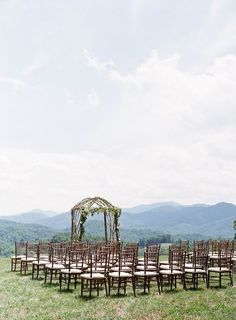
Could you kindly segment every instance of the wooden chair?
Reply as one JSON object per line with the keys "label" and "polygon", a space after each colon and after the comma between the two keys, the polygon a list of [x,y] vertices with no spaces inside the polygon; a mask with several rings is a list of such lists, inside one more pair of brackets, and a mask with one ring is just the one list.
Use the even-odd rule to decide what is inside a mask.
{"label": "wooden chair", "polygon": [[[119,271],[120,267],[120,262],[121,264],[121,271],[126,272],[130,272],[128,273],[134,272],[136,264],[136,260],[137,256],[136,257],[136,252],[135,248],[127,248],[122,251],[122,255],[119,255],[118,259],[115,266],[111,267],[110,267],[109,271],[114,272],[115,272]],[[122,261],[118,260],[121,259],[119,258],[122,257]]]}
{"label": "wooden chair", "polygon": [[[89,255],[89,265],[88,272],[83,273],[80,275],[81,283],[81,297],[83,296],[83,292],[87,289],[88,283],[89,285],[89,297],[91,297],[93,288],[97,289],[97,295],[99,295],[99,293],[100,289],[103,284],[105,285],[106,294],[108,297],[107,286],[107,253],[100,253],[94,254],[94,256],[91,252]],[[86,280],[87,286],[85,287],[84,283]]]}
{"label": "wooden chair", "polygon": [[[151,280],[155,279],[157,284],[158,292],[160,295],[160,290],[159,271],[159,254],[155,256],[156,262],[154,259],[153,253],[149,251],[146,252],[144,252],[144,263],[142,266],[143,269],[135,272],[134,273],[135,286],[139,283],[140,279],[142,281],[144,290],[144,293],[146,293],[146,287],[148,290],[148,294],[150,291],[150,284]],[[150,267],[155,268],[150,271]],[[151,262],[152,263],[150,266],[149,262]],[[155,265],[153,265],[154,261]]]}
{"label": "wooden chair", "polygon": [[233,274],[232,265],[232,250],[227,251],[223,251],[219,249],[216,261],[218,265],[209,267],[207,271],[207,286],[209,289],[210,285],[211,280],[213,282],[217,281],[218,282],[220,287],[222,286],[222,279],[223,279],[227,278],[229,282],[227,283],[232,286],[233,286],[233,279],[232,272]]}
{"label": "wooden chair", "polygon": [[[77,280],[79,275],[83,272],[84,268],[83,264],[84,262],[84,250],[75,250],[67,249],[66,258],[66,264],[63,266],[66,268],[62,268],[59,272],[59,279],[60,291],[62,288],[62,282],[67,283],[67,289],[69,290],[71,282],[74,281],[74,287],[76,290]],[[68,257],[68,264],[67,261],[67,255]]]}
{"label": "wooden chair", "polygon": [[20,273],[22,275],[26,275],[26,273],[29,269],[29,266],[31,266],[33,262],[37,260],[37,244],[32,244],[27,242],[25,248],[26,246],[25,257],[23,258],[21,258]]}
{"label": "wooden chair", "polygon": [[[126,287],[128,282],[131,282],[134,296],[136,296],[135,289],[135,280],[134,276],[133,271],[135,267],[135,255],[133,250],[132,261],[131,263],[130,258],[128,258],[128,262],[129,264],[127,266],[127,252],[120,253],[118,259],[118,270],[116,271],[112,271],[108,273],[109,294],[110,296],[111,289],[114,285],[114,283],[118,283],[118,295],[120,294],[120,290],[123,283],[124,293],[125,295],[126,293]],[[130,271],[123,271],[128,267],[129,267]]]}
{"label": "wooden chair", "polygon": [[32,279],[34,279],[35,277],[35,273],[36,271],[36,279],[40,278],[39,277],[39,273],[40,271],[44,271],[45,273],[45,265],[48,264],[49,264],[49,250],[50,246],[49,243],[39,243],[37,246],[37,251],[36,255],[37,259],[36,260],[32,262]]}
{"label": "wooden chair", "polygon": [[[156,260],[157,256],[159,257],[160,250],[160,246],[159,244],[157,245],[149,245],[145,248],[145,252],[148,253],[148,265],[154,265],[156,264]],[[138,258],[138,264],[139,266],[144,264],[145,258],[144,260],[144,256],[143,258]]]}
{"label": "wooden chair", "polygon": [[49,280],[50,285],[52,284],[53,276],[54,275],[56,279],[58,273],[63,269],[65,268],[66,260],[66,248],[62,245],[51,245],[50,248],[50,263],[45,265],[45,277],[44,281],[45,283],[47,282],[47,278],[50,277]]}
{"label": "wooden chair", "polygon": [[[164,284],[164,278],[167,278],[167,285],[171,287],[170,288],[172,291],[174,286],[176,290],[177,286],[177,280],[180,279],[182,284],[185,290],[186,288],[184,276],[184,267],[186,256],[186,252],[182,251],[179,249],[174,249],[170,248],[169,253],[169,263],[168,268],[162,269],[159,273],[160,275],[161,291],[163,291]],[[177,266],[176,264],[177,261]]]}
{"label": "wooden chair", "polygon": [[[168,260],[164,260],[160,261],[160,269],[169,269],[169,267],[168,267],[170,263],[170,257],[171,257],[169,253],[170,253],[170,250],[173,250],[176,254],[178,259],[179,255],[177,253],[182,250],[181,249],[180,244],[171,244],[169,247]],[[177,265],[178,263],[179,262],[174,260],[173,263],[173,265]]]}
{"label": "wooden chair", "polygon": [[[15,242],[15,247],[14,254],[11,258],[11,271],[17,271],[17,264],[20,267],[22,257],[23,258],[25,258],[26,250],[26,242]],[[18,269],[20,270],[20,268]]]}
{"label": "wooden chair", "polygon": [[206,250],[203,249],[193,250],[192,261],[191,263],[186,263],[184,266],[184,280],[186,285],[188,283],[193,286],[193,290],[198,288],[199,281],[201,278],[203,282],[206,283],[207,274],[206,269],[207,269],[208,253]]}

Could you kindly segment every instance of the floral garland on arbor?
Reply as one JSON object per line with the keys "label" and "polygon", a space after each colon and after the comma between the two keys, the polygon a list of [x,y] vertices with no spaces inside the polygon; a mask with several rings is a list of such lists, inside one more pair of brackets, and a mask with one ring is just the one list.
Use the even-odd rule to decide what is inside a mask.
{"label": "floral garland on arbor", "polygon": [[119,233],[119,220],[121,213],[121,209],[114,206],[105,199],[98,197],[93,198],[87,198],[83,200],[73,207],[71,211],[72,217],[72,241],[81,240],[83,238],[85,231],[84,225],[88,217],[88,216],[96,214],[104,214],[104,220],[105,238],[107,242],[107,228],[107,217],[109,217],[110,225],[110,236],[114,241],[114,236],[116,236],[116,240],[120,242]]}

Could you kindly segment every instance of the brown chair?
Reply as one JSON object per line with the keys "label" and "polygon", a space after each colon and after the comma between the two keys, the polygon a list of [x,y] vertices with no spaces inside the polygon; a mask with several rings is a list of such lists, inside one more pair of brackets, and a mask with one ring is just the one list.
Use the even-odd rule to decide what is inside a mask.
{"label": "brown chair", "polygon": [[[15,247],[14,254],[11,258],[11,271],[17,271],[17,264],[20,267],[22,257],[23,258],[25,258],[26,246],[26,242],[15,242]],[[20,270],[20,268],[18,269]]]}
{"label": "brown chair", "polygon": [[29,269],[29,266],[31,266],[33,262],[37,260],[37,249],[38,245],[36,244],[32,244],[27,242],[25,248],[26,248],[25,253],[25,257],[23,258],[21,258],[20,273],[22,275],[26,275],[26,273]]}
{"label": "brown chair", "polygon": [[[122,251],[122,255],[118,256],[118,262],[117,260],[115,266],[109,268],[109,271],[114,272],[115,272],[119,271],[120,265],[121,262],[121,271],[130,273],[134,271],[135,270],[136,260],[136,252],[135,248],[127,248]],[[122,261],[119,260],[119,257],[122,257]]]}
{"label": "brown chair", "polygon": [[66,264],[66,249],[63,245],[59,244],[60,245],[51,245],[50,248],[50,263],[45,265],[45,277],[44,282],[46,283],[47,281],[48,276],[50,285],[52,284],[53,276],[54,275],[56,279],[57,277],[57,276],[61,270],[62,269],[64,269]]}
{"label": "brown chair", "polygon": [[[118,295],[120,294],[120,290],[123,283],[124,293],[125,295],[126,293],[126,287],[128,282],[131,282],[134,296],[136,296],[135,289],[135,280],[133,272],[135,267],[135,255],[134,250],[132,256],[132,261],[130,261],[130,255],[125,252],[120,253],[118,259],[118,270],[116,271],[112,271],[108,273],[109,294],[110,296],[111,288],[115,286],[114,285],[116,282],[118,285]],[[131,270],[129,271],[125,271],[127,267]]]}
{"label": "brown chair", "polygon": [[[167,268],[160,270],[159,275],[160,275],[161,291],[163,291],[163,288],[165,284],[169,286],[172,291],[174,286],[176,290],[177,286],[177,280],[180,280],[183,285],[183,288],[186,289],[185,281],[184,276],[184,267],[186,256],[186,252],[183,251],[179,249],[174,249],[170,247],[169,254],[169,263],[168,268]],[[166,283],[164,282],[165,278],[168,279]]]}
{"label": "brown chair", "polygon": [[232,265],[232,250],[227,251],[219,249],[216,261],[218,265],[216,266],[217,265],[212,266],[207,269],[207,285],[208,289],[210,286],[210,282],[218,282],[220,287],[222,286],[222,279],[228,279],[228,284],[232,286],[233,286],[233,279],[232,272],[233,274]]}
{"label": "brown chair", "polygon": [[67,249],[66,257],[66,261],[67,261],[67,255],[68,257],[68,264],[66,263],[65,268],[61,269],[60,272],[59,278],[60,290],[62,289],[62,282],[67,283],[67,289],[69,290],[71,282],[74,281],[74,286],[76,290],[76,288],[78,276],[82,273],[84,269],[83,265],[84,261],[84,250],[73,250]]}
{"label": "brown chair", "polygon": [[207,270],[208,252],[203,249],[193,250],[192,261],[191,263],[185,263],[184,268],[184,276],[185,284],[189,284],[194,287],[192,288],[197,290],[199,282],[200,278],[205,284],[206,282],[207,275],[206,268]]}
{"label": "brown chair", "polygon": [[[91,297],[93,288],[97,289],[97,295],[99,295],[100,288],[101,288],[103,284],[105,285],[106,295],[108,295],[107,288],[107,264],[108,262],[107,257],[107,253],[100,253],[94,254],[90,253],[89,256],[89,267],[86,272],[85,272],[80,275],[81,283],[81,298],[83,295],[83,293],[87,288],[89,292],[89,297]],[[83,285],[86,280],[87,286]],[[89,287],[88,289],[88,285],[89,283]]]}
{"label": "brown chair", "polygon": [[39,243],[37,246],[37,251],[36,255],[37,259],[36,260],[32,262],[32,279],[34,279],[35,278],[35,274],[36,272],[36,279],[40,278],[39,277],[39,272],[41,271],[45,272],[45,265],[48,264],[49,264],[49,250],[50,246],[49,243]]}
{"label": "brown chair", "polygon": [[[154,253],[146,251],[148,252],[144,252],[144,264],[140,267],[142,267],[142,270],[141,270],[134,272],[135,284],[139,284],[140,280],[142,281],[144,290],[144,293],[146,293],[146,287],[148,290],[148,294],[150,291],[150,284],[151,280],[155,279],[157,284],[158,292],[160,295],[160,290],[159,271],[159,254],[154,256],[156,260],[155,262],[153,254]],[[155,268],[150,271],[150,267]],[[150,266],[149,262],[151,262],[152,263]],[[153,265],[154,261],[155,265]]]}

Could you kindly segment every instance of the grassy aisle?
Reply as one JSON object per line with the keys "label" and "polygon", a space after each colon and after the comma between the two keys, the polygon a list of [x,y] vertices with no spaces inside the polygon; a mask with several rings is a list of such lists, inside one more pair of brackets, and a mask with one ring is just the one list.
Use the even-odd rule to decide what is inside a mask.
{"label": "grassy aisle", "polygon": [[126,296],[118,297],[114,296],[107,298],[104,296],[104,292],[100,292],[100,297],[96,297],[95,293],[93,299],[80,298],[80,294],[79,285],[77,290],[68,292],[64,291],[60,293],[58,286],[54,285],[51,287],[43,285],[43,281],[31,280],[30,276],[20,277],[19,273],[13,273],[9,271],[9,259],[0,259],[0,319],[8,320],[32,320],[36,319],[45,320],[54,320],[105,319],[109,320],[122,319],[156,319],[174,320],[183,319],[193,319],[236,320],[236,288],[227,287],[220,289],[213,289],[207,290],[203,287],[197,291],[185,291],[180,288],[177,292],[164,292],[160,297],[156,293],[156,288],[153,287],[150,295],[143,295],[138,291],[137,299],[133,297],[130,290]]}

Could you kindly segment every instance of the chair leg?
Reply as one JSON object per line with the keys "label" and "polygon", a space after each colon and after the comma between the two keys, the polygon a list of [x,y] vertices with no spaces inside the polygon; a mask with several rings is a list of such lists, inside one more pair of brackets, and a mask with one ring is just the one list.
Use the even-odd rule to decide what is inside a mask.
{"label": "chair leg", "polygon": [[50,286],[52,284],[53,270],[52,268],[50,271]]}
{"label": "chair leg", "polygon": [[106,279],[105,277],[104,282],[106,294],[107,298],[108,296],[107,283]]}
{"label": "chair leg", "polygon": [[74,282],[75,280],[74,285],[75,289],[76,289],[77,283],[77,274],[75,274]]}
{"label": "chair leg", "polygon": [[126,291],[127,279],[124,279],[124,296],[126,293]]}
{"label": "chair leg", "polygon": [[60,290],[61,292],[62,286],[62,274],[60,272],[59,279]]}
{"label": "chair leg", "polygon": [[70,284],[71,278],[70,272],[68,275],[68,281],[67,290],[69,291]]}
{"label": "chair leg", "polygon": [[120,294],[121,280],[120,276],[118,279],[118,296]]}
{"label": "chair leg", "polygon": [[85,279],[81,278],[81,298],[83,295],[83,290],[84,284],[84,280]]}
{"label": "chair leg", "polygon": [[183,289],[186,290],[187,290],[186,283],[186,281],[185,274],[182,275]]}
{"label": "chair leg", "polygon": [[233,286],[233,279],[232,272],[231,270],[229,274],[230,278],[230,285]]}
{"label": "chair leg", "polygon": [[108,294],[110,297],[111,285],[111,280],[109,276],[108,277]]}
{"label": "chair leg", "polygon": [[23,265],[23,261],[21,261],[20,270],[20,274],[22,277],[22,271]]}
{"label": "chair leg", "polygon": [[90,283],[89,292],[89,296],[91,299],[92,291],[92,280],[90,278]]}
{"label": "chair leg", "polygon": [[209,288],[210,276],[210,271],[208,271],[206,278],[207,284],[207,288]]}
{"label": "chair leg", "polygon": [[136,297],[136,289],[135,291],[136,286],[135,282],[135,278],[133,275],[132,280],[132,284],[134,297]]}
{"label": "chair leg", "polygon": [[160,277],[157,275],[156,277],[157,287],[159,295],[161,294],[160,285]]}
{"label": "chair leg", "polygon": [[163,291],[163,276],[164,275],[160,274],[160,281],[161,287],[161,291]]}
{"label": "chair leg", "polygon": [[173,275],[168,276],[170,277],[170,284],[171,292],[173,289],[173,282],[174,278],[173,280]]}
{"label": "chair leg", "polygon": [[146,292],[146,283],[147,279],[145,275],[143,281],[144,279],[144,295]]}
{"label": "chair leg", "polygon": [[152,279],[148,278],[148,282],[147,285],[148,283],[147,289],[148,287],[148,295],[150,292],[150,280]]}
{"label": "chair leg", "polygon": [[44,283],[46,283],[47,279],[47,268],[45,268],[45,278]]}

